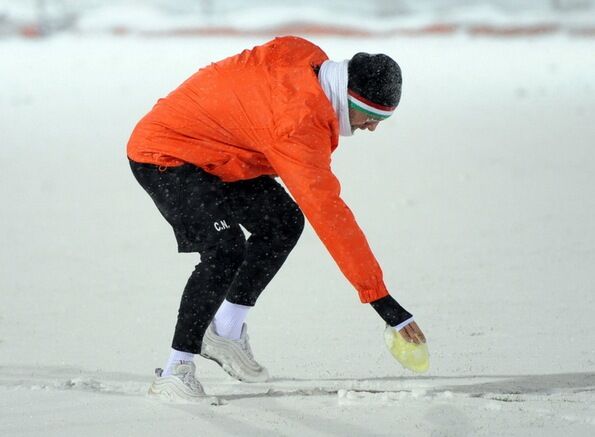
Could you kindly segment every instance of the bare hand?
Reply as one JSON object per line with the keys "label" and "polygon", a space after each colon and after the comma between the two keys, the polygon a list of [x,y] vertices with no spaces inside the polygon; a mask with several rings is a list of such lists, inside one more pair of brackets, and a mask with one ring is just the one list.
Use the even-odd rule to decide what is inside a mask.
{"label": "bare hand", "polygon": [[422,331],[417,324],[413,321],[400,330],[399,332],[403,337],[406,341],[411,342],[418,344],[425,343],[426,339]]}

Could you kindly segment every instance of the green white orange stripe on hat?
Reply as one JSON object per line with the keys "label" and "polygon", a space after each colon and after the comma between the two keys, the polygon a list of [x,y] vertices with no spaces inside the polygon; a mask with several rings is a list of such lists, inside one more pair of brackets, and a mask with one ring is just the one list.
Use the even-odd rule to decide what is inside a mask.
{"label": "green white orange stripe on hat", "polygon": [[397,106],[386,106],[375,103],[363,97],[354,91],[348,88],[348,101],[349,107],[365,113],[374,118],[378,119],[383,120],[389,117],[393,113]]}

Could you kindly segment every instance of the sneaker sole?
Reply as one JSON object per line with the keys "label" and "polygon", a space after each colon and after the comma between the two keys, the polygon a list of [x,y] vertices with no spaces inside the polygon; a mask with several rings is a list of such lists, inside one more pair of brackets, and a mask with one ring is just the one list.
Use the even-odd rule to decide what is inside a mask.
{"label": "sneaker sole", "polygon": [[263,375],[265,376],[251,378],[251,377],[246,378],[235,371],[232,367],[216,358],[211,356],[206,353],[199,354],[204,358],[211,360],[218,364],[225,372],[233,378],[239,381],[249,383],[260,383],[265,382],[269,379],[267,374]]}
{"label": "sneaker sole", "polygon": [[176,403],[207,403],[213,405],[221,405],[221,403],[217,397],[204,395],[192,395],[185,392],[174,385],[170,384],[156,384],[153,382],[149,388],[147,394],[148,397],[164,401]]}

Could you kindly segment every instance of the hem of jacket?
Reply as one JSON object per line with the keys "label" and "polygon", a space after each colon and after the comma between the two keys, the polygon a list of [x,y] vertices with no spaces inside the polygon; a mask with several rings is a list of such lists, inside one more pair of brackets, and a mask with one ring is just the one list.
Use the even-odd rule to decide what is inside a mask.
{"label": "hem of jacket", "polygon": [[131,161],[142,164],[151,164],[160,167],[179,167],[188,163],[175,157],[175,161],[179,161],[179,163],[173,163],[171,162],[165,163],[161,160],[157,159],[150,159],[144,155],[140,157],[136,155],[132,158],[130,154],[127,154],[127,158]]}
{"label": "hem of jacket", "polygon": [[369,303],[377,300],[387,296],[389,294],[387,290],[375,291],[377,290],[366,290],[359,293],[359,296],[361,303],[365,304],[369,304]]}

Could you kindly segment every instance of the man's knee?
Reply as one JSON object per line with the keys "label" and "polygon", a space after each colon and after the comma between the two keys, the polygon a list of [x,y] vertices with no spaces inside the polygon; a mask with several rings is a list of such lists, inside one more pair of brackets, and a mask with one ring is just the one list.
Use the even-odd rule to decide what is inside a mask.
{"label": "man's knee", "polygon": [[200,265],[208,272],[221,275],[223,277],[229,277],[233,278],[233,276],[244,260],[245,252],[245,240],[242,235],[235,237],[219,241],[215,244],[205,249],[200,252],[201,257],[201,261]]}
{"label": "man's knee", "polygon": [[303,231],[305,223],[304,215],[295,203],[288,211],[283,221],[279,230],[280,241],[283,246],[290,249],[293,248],[299,239]]}

